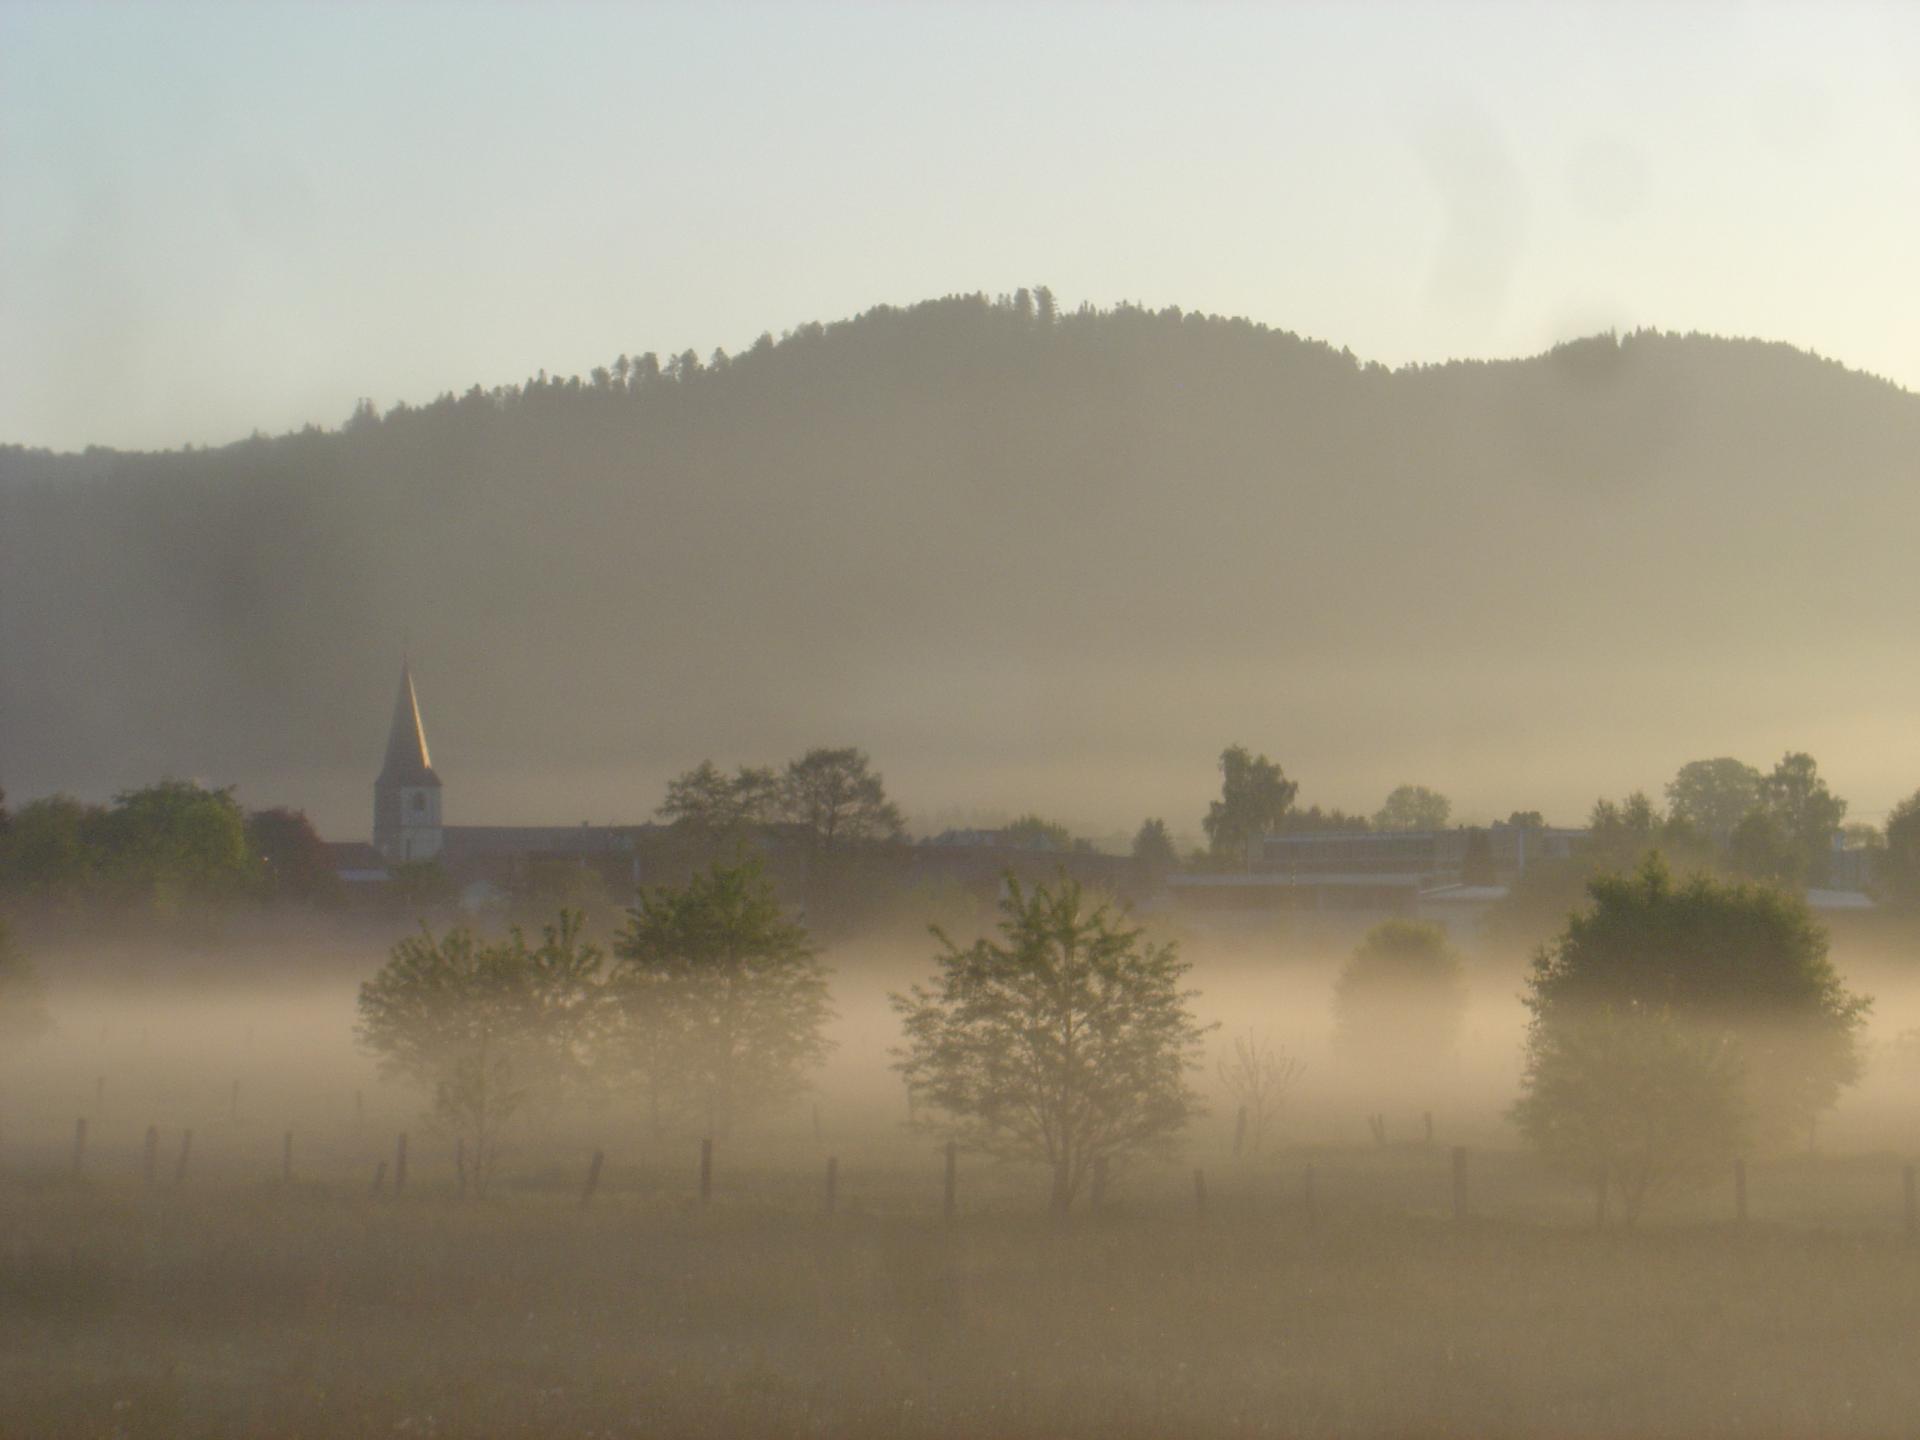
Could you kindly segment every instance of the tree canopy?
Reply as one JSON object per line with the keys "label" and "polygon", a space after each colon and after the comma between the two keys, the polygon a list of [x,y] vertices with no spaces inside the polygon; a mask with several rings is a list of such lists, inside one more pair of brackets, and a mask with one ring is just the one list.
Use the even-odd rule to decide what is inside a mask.
{"label": "tree canopy", "polygon": [[1200,1108],[1187,1078],[1199,1063],[1205,1029],[1193,1019],[1183,981],[1188,968],[1172,945],[1151,943],[1106,902],[1091,898],[1070,878],[1028,890],[1008,876],[997,940],[986,936],[963,948],[940,931],[934,979],[891,998],[905,1034],[898,1062],[922,1124],[990,1154],[1049,1167],[1054,1211],[1067,1213],[1097,1162],[1127,1155],[1174,1136]]}
{"label": "tree canopy", "polygon": [[610,990],[622,1021],[618,1047],[624,1072],[646,1093],[657,1125],[677,1124],[707,1135],[725,1134],[744,1119],[798,1095],[831,1048],[825,1029],[832,1018],[826,973],[804,928],[785,916],[764,873],[752,862],[717,863],[682,886],[644,891],[615,941]]}
{"label": "tree canopy", "polygon": [[1382,830],[1434,830],[1445,827],[1451,813],[1451,802],[1443,795],[1425,786],[1402,783],[1390,793],[1373,817],[1373,827]]}
{"label": "tree canopy", "polygon": [[1242,745],[1232,745],[1220,754],[1219,767],[1222,777],[1222,798],[1212,802],[1202,824],[1215,858],[1244,861],[1253,841],[1278,832],[1299,788],[1296,782],[1286,779],[1279,765],[1263,754],[1255,756]]}

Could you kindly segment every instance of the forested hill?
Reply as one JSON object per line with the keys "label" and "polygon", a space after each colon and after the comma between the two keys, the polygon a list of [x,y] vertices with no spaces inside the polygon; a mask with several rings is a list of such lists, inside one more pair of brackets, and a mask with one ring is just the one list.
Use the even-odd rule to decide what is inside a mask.
{"label": "forested hill", "polygon": [[1053,315],[1024,295],[884,308],[703,362],[691,354],[357,415],[342,427],[167,454],[0,452],[0,782],[16,797],[60,787],[94,791],[166,773],[240,780],[307,800],[329,819],[361,808],[404,642],[417,660],[439,765],[464,776],[464,819],[634,815],[659,777],[703,757],[774,759],[812,743],[865,742],[893,778],[949,782],[923,803],[967,804],[971,775],[1038,775],[1059,759],[1083,789],[1113,774],[1119,812],[1153,809],[1161,755],[1191,770],[1229,739],[1306,752],[1327,776],[1457,759],[1466,792],[1514,753],[1524,717],[1571,740],[1574,717],[1673,705],[1680,676],[1709,674],[1690,719],[1761,735],[1765,714],[1740,710],[1747,681],[1854,648],[1903,652],[1919,609],[1920,399],[1783,345],[1648,333],[1584,340],[1525,361],[1388,369],[1243,320],[1124,308]]}

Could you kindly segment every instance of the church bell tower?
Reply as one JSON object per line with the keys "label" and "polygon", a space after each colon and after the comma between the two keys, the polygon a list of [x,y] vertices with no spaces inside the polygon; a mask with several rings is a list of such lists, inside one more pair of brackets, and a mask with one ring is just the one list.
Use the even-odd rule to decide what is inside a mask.
{"label": "church bell tower", "polygon": [[432,768],[410,667],[404,663],[389,733],[384,764],[374,788],[374,845],[391,864],[433,859],[442,849],[441,781]]}

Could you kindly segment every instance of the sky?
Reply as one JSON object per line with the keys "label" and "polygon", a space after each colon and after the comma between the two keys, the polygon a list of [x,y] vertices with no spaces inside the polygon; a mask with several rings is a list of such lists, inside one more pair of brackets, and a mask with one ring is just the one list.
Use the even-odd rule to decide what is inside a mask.
{"label": "sky", "polygon": [[1578,333],[1642,326],[1781,339],[1920,388],[1920,7],[1870,5],[637,4],[45,4],[0,0],[0,444],[163,448],[341,422],[361,395],[383,406],[547,372],[582,373],[622,352],[739,349],[764,332],[945,293],[1049,284],[1066,304],[1128,300],[1249,316],[1390,363],[1533,353]]}

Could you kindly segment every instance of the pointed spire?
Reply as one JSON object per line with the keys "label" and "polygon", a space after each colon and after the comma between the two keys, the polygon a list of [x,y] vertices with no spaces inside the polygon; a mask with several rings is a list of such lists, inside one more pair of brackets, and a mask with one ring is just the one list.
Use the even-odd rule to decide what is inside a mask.
{"label": "pointed spire", "polygon": [[395,785],[439,785],[440,781],[432,768],[409,663],[403,660],[401,680],[389,733],[384,764],[377,783],[382,786]]}

